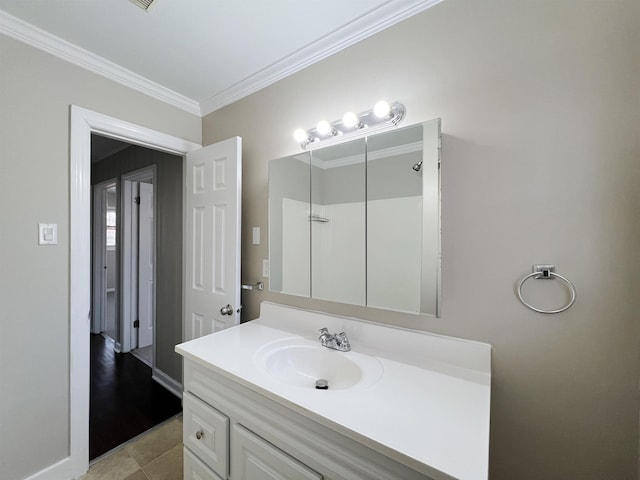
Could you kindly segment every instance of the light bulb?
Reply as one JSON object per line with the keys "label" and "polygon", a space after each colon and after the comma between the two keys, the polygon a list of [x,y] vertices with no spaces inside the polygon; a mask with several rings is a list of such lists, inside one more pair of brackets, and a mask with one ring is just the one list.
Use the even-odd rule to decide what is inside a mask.
{"label": "light bulb", "polygon": [[327,121],[323,120],[319,122],[318,123],[316,127],[317,132],[322,135],[326,135],[332,132],[332,128],[331,124]]}
{"label": "light bulb", "polygon": [[346,112],[343,117],[342,122],[345,127],[350,128],[355,127],[359,122],[358,116],[353,112]]}
{"label": "light bulb", "polygon": [[388,116],[391,110],[389,103],[383,100],[377,102],[374,107],[374,114],[379,118],[384,118]]}
{"label": "light bulb", "polygon": [[308,134],[304,129],[300,128],[294,131],[293,135],[294,139],[300,143],[303,142],[308,139]]}

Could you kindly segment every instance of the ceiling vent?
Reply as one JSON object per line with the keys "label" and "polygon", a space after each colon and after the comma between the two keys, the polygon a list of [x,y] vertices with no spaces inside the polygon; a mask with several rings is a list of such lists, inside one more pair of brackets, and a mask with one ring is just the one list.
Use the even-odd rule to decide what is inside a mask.
{"label": "ceiling vent", "polygon": [[148,12],[154,4],[156,0],[129,0],[133,3],[142,9]]}

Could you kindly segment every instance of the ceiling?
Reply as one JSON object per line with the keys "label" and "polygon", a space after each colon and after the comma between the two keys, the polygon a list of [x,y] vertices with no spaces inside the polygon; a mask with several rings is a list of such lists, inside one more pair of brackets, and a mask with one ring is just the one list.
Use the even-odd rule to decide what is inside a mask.
{"label": "ceiling", "polygon": [[0,32],[35,46],[97,73],[188,111],[202,116],[240,99],[433,5],[443,0],[155,0],[148,13],[129,0],[0,0]]}
{"label": "ceiling", "polygon": [[91,134],[91,163],[94,164],[115,154],[131,146],[131,144],[114,139],[105,137],[95,134]]}

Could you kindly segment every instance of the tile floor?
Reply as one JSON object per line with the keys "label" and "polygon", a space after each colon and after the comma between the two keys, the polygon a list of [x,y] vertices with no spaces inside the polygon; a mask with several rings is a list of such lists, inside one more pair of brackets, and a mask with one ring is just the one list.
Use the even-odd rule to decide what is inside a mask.
{"label": "tile floor", "polygon": [[90,467],[88,472],[78,480],[179,480],[183,478],[182,416],[180,415],[143,434],[102,458]]}

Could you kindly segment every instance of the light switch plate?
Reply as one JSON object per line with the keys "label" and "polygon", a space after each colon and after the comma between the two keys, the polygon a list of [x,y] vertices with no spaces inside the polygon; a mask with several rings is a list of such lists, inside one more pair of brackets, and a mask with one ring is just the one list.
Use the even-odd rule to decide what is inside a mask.
{"label": "light switch plate", "polygon": [[54,245],[58,244],[57,224],[38,224],[38,245]]}
{"label": "light switch plate", "polygon": [[260,243],[260,227],[253,227],[252,230],[252,244],[255,245],[259,245]]}
{"label": "light switch plate", "polygon": [[266,278],[270,277],[269,276],[269,261],[268,259],[264,259],[263,262],[263,267],[262,276]]}

